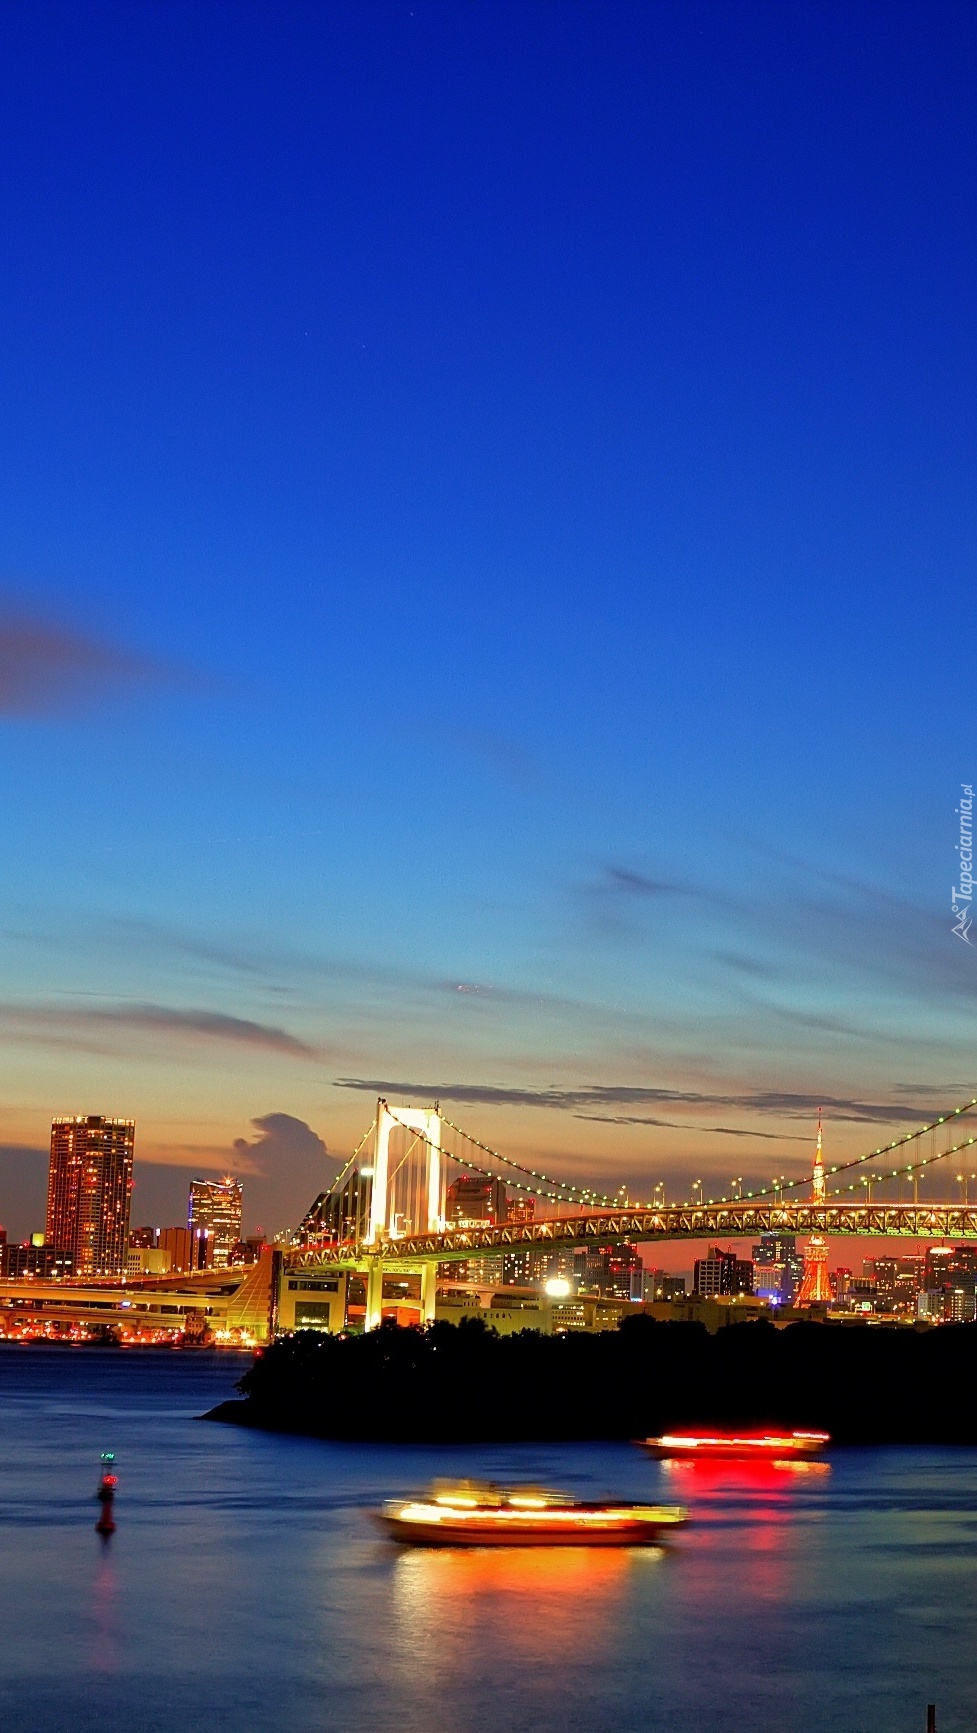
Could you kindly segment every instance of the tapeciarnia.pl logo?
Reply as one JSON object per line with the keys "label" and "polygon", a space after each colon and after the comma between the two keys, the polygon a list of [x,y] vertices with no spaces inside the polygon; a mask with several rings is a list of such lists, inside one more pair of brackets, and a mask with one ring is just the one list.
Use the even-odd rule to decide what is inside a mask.
{"label": "tapeciarnia.pl logo", "polygon": [[951,892],[951,907],[954,918],[953,933],[967,944],[972,944],[969,934],[972,922],[971,907],[973,896],[973,856],[972,833],[973,789],[971,784],[961,784],[962,791],[959,805],[955,810],[959,817],[959,842],[955,845],[959,856],[959,884],[954,885]]}

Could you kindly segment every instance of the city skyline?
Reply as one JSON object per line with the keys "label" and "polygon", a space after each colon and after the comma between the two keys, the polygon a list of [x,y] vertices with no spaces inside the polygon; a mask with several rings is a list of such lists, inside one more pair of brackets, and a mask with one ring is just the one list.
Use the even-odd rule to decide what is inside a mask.
{"label": "city skyline", "polygon": [[134,11],[115,23],[62,6],[10,9],[3,19],[8,175],[1,196],[11,267],[0,286],[5,486],[0,493],[0,708],[5,732],[4,986],[0,1214],[14,1233],[36,1226],[50,1118],[86,1100],[140,1123],[136,1214],[170,1221],[192,1175],[241,1174],[252,1228],[293,1225],[369,1124],[375,1095],[454,1107],[490,1145],[616,1191],[805,1172],[819,1106],[839,1156],[870,1148],[972,1094],[976,957],[950,912],[974,770],[954,706],[926,701],[921,679],[952,667],[972,554],[973,222],[974,36],[966,9],[768,7],[387,6],[368,32],[356,7],[255,9],[243,34],[221,13]]}

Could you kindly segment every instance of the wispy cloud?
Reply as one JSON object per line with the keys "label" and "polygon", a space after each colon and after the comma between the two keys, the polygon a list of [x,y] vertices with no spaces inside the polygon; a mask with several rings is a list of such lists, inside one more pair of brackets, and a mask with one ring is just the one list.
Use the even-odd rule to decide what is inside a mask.
{"label": "wispy cloud", "polygon": [[[927,1116],[924,1110],[906,1104],[864,1101],[856,1098],[777,1091],[715,1093],[629,1085],[590,1085],[574,1088],[533,1088],[441,1082],[400,1081],[343,1077],[335,1080],[336,1087],[417,1101],[451,1101],[469,1105],[501,1106],[565,1112],[579,1118],[601,1118],[601,1110],[611,1107],[663,1106],[733,1110],[808,1120],[822,1108],[829,1118],[874,1124],[917,1124]],[[651,1120],[646,1123],[668,1124],[672,1122]],[[717,1131],[730,1131],[729,1127],[712,1127]]]}
{"label": "wispy cloud", "polygon": [[28,1006],[0,1003],[0,1023],[9,1037],[29,1041],[93,1044],[100,1050],[117,1045],[118,1038],[132,1033],[216,1042],[280,1053],[299,1059],[321,1058],[319,1051],[282,1028],[215,1011],[147,1004],[59,1006],[55,1005]]}
{"label": "wispy cloud", "polygon": [[656,878],[630,868],[615,864],[604,865],[599,877],[589,888],[594,894],[619,896],[624,898],[645,900],[666,897],[690,897],[700,894],[691,882]]}
{"label": "wispy cloud", "polygon": [[117,695],[122,690],[172,683],[185,678],[173,668],[137,652],[12,608],[0,602],[0,717],[34,717],[54,715],[104,702],[107,692]]}
{"label": "wispy cloud", "polygon": [[783,1133],[765,1132],[750,1128],[741,1128],[676,1121],[641,1115],[602,1115],[590,1113],[586,1114],[581,1113],[574,1116],[587,1122],[621,1125],[645,1125],[697,1134],[725,1135],[741,1138],[770,1140],[780,1142],[797,1142],[808,1145],[811,1137]]}

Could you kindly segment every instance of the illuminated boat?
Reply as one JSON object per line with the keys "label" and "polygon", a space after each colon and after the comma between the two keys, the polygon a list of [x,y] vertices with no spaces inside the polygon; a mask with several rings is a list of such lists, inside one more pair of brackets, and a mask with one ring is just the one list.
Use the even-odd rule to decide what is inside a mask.
{"label": "illuminated boat", "polygon": [[821,1454],[830,1441],[829,1434],[822,1432],[766,1429],[754,1431],[682,1431],[644,1440],[645,1447],[656,1457],[666,1459],[701,1460],[729,1459],[763,1461],[789,1461],[808,1460]]}
{"label": "illuminated boat", "polygon": [[686,1511],[680,1506],[583,1502],[538,1487],[503,1488],[467,1482],[435,1483],[428,1495],[416,1499],[387,1501],[376,1517],[389,1536],[401,1542],[437,1546],[610,1546],[623,1547],[660,1544],[668,1531],[688,1520]]}

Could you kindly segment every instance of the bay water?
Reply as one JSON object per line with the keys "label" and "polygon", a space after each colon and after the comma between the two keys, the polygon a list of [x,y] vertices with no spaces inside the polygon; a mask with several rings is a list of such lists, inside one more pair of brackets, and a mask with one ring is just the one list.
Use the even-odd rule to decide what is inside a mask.
{"label": "bay water", "polygon": [[[939,1733],[977,1729],[977,1451],[963,1448],[838,1450],[826,1465],[797,1468],[659,1465],[633,1444],[438,1448],[333,1443],[254,1432],[200,1420],[201,1413],[229,1395],[248,1361],[232,1353],[0,1346],[0,1726],[35,1733],[439,1733],[729,1733],[924,1733],[927,1702],[937,1702]],[[605,1496],[684,1503],[693,1519],[666,1551],[399,1549],[379,1532],[368,1515],[384,1498],[418,1491],[440,1474],[542,1482],[588,1498]],[[116,1534],[106,1543],[95,1532],[100,1451],[115,1450],[119,1480]],[[600,1391],[581,1391],[581,1403],[599,1405]]]}

